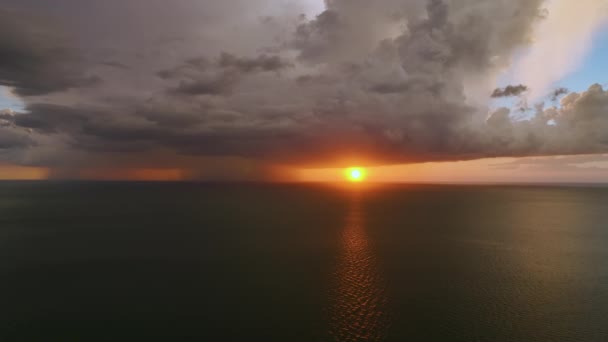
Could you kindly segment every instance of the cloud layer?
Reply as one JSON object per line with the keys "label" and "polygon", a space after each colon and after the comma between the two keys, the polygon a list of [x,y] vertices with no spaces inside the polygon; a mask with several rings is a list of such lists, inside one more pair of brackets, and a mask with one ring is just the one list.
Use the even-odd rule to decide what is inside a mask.
{"label": "cloud layer", "polygon": [[[526,84],[494,90],[496,74],[510,65],[518,49],[533,48],[532,37],[538,24],[551,17],[541,0],[488,1],[484,0],[327,0],[325,10],[317,16],[305,15],[299,1],[277,3],[269,0],[190,0],[84,1],[58,0],[51,5],[41,0],[0,0],[0,85],[11,87],[27,106],[23,113],[2,112],[0,119],[0,158],[14,163],[58,167],[79,167],[103,160],[106,165],[122,166],[126,160],[138,160],[138,167],[157,165],[154,155],[168,155],[166,162],[178,165],[185,158],[237,158],[292,165],[334,165],[358,160],[373,163],[392,163],[472,159],[485,157],[595,153],[608,152],[608,93],[598,84],[579,94],[555,89],[553,99],[563,96],[559,105],[550,107],[540,104],[523,120],[515,120],[511,108],[489,109],[491,97],[518,96],[528,89]],[[470,96],[481,84],[486,103]]]}

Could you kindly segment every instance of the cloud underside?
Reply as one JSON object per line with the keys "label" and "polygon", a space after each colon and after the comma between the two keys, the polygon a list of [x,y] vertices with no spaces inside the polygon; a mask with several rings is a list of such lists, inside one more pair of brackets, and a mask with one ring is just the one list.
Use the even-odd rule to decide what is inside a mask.
{"label": "cloud underside", "polygon": [[[0,10],[0,85],[9,86],[26,104],[21,112],[0,111],[0,159],[16,163],[46,166],[83,165],[93,159],[103,159],[107,165],[119,164],[130,157],[144,159],[158,151],[191,157],[237,157],[293,165],[323,165],[358,160],[375,164],[472,159],[487,157],[608,153],[608,93],[597,83],[582,93],[571,93],[562,88],[553,90],[542,103],[527,109],[526,118],[510,108],[488,109],[491,98],[524,96],[529,87],[522,84],[496,89],[491,80],[510,63],[516,50],[531,46],[533,28],[547,16],[541,0],[488,1],[484,0],[429,0],[397,1],[332,0],[318,16],[304,16],[296,1],[279,5],[269,0],[192,1],[180,0],[168,4],[162,1],[104,2],[58,0],[52,7],[41,0],[1,0],[7,10]],[[477,92],[472,90],[487,83],[487,87]]]}

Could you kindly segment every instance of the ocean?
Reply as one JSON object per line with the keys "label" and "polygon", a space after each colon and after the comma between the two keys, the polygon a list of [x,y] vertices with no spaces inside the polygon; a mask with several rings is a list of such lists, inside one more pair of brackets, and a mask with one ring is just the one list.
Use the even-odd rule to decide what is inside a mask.
{"label": "ocean", "polygon": [[477,341],[608,341],[608,188],[587,186],[354,185],[350,187],[325,185],[68,182],[0,182],[0,341]]}

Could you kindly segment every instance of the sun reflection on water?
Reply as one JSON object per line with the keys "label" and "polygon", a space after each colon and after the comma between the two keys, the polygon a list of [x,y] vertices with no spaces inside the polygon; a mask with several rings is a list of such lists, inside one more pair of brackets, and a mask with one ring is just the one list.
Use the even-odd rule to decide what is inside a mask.
{"label": "sun reflection on water", "polygon": [[336,341],[379,341],[385,338],[388,325],[387,299],[385,282],[378,266],[378,261],[365,231],[364,218],[361,202],[360,193],[354,193],[346,220],[346,224],[342,234],[341,252],[335,273],[334,283],[330,296],[330,335]]}

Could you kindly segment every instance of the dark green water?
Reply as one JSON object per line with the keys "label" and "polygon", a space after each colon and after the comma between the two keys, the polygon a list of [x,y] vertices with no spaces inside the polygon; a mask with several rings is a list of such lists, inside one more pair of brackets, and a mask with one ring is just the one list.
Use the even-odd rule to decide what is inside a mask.
{"label": "dark green water", "polygon": [[0,182],[0,341],[367,341],[608,341],[608,188],[538,187],[409,186],[351,190],[320,186],[97,183],[34,183]]}

